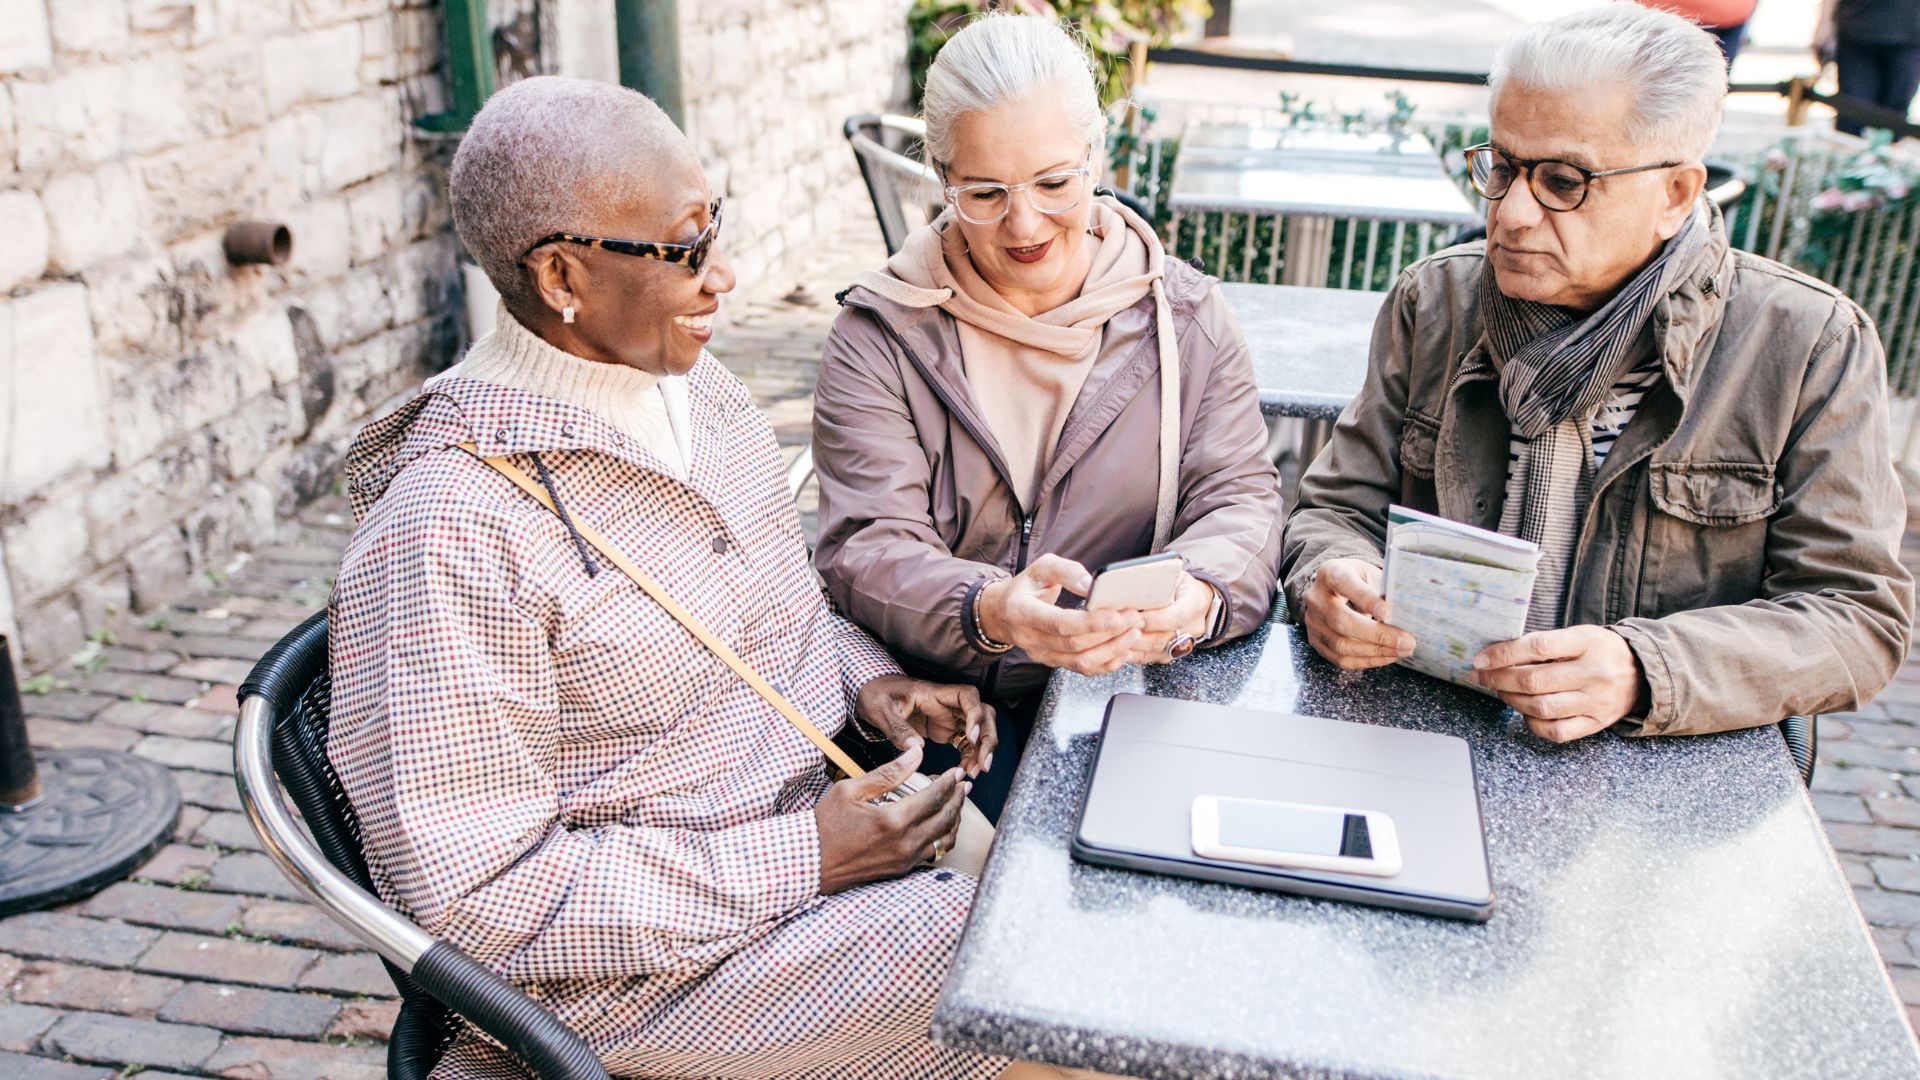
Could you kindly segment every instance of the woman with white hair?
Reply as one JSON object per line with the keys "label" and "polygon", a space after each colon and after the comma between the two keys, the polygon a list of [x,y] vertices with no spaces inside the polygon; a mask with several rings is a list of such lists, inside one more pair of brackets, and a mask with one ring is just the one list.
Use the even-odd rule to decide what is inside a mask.
{"label": "woman with white hair", "polygon": [[[537,77],[499,91],[472,122],[449,179],[455,227],[502,296],[496,327],[408,405],[359,434],[346,464],[358,524],[331,597],[332,763],[358,817],[371,876],[383,898],[533,994],[590,1043],[613,1075],[844,1078],[991,1078],[1007,1063],[929,1043],[930,1010],[972,900],[973,878],[923,864],[951,849],[967,786],[959,766],[897,801],[880,801],[915,770],[923,741],[965,741],[967,772],[992,753],[994,734],[974,690],[906,679],[876,642],[829,610],[810,569],[771,429],[740,383],[702,349],[733,275],[717,241],[722,215],[687,141],[645,97],[605,84]],[[893,740],[901,757],[862,778],[830,783],[814,734],[838,732],[853,717]],[[463,1029],[434,1076],[522,1076],[500,1049]]]}
{"label": "woman with white hair", "polygon": [[[1057,24],[1039,16],[991,15],[974,21],[944,44],[926,77],[926,155],[945,183],[946,211],[846,294],[818,373],[814,436],[821,497],[817,564],[839,608],[931,678],[971,681],[1002,710],[1002,745],[1027,728],[1048,668],[1091,673],[1168,660],[1251,631],[1266,619],[1278,567],[1280,501],[1246,346],[1211,278],[1166,254],[1149,224],[1093,188],[1106,131],[1087,52]],[[1167,551],[1185,561],[1171,604],[1150,610],[1071,611],[1056,604],[1063,591],[1084,596],[1101,564]],[[1016,763],[1017,745],[978,784],[974,800],[992,817]]]}

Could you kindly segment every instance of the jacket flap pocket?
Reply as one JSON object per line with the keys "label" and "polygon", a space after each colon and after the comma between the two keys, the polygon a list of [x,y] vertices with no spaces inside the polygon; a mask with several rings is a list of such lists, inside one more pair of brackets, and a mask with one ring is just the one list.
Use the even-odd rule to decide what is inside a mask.
{"label": "jacket flap pocket", "polygon": [[1425,416],[1409,411],[1404,418],[1399,447],[1400,466],[1403,470],[1422,479],[1432,479],[1435,471],[1436,445],[1439,425]]}
{"label": "jacket flap pocket", "polygon": [[1772,464],[1728,462],[1655,462],[1652,467],[1650,483],[1653,501],[1665,513],[1696,524],[1724,526],[1744,524],[1769,517],[1779,505]]}

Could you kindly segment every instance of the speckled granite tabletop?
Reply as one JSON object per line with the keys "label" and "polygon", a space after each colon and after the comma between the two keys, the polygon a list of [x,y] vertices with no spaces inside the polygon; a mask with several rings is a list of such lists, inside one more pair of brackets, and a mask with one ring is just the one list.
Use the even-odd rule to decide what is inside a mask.
{"label": "speckled granite tabletop", "polygon": [[[1493,700],[1397,669],[1344,675],[1315,657],[1289,626],[1274,624],[1251,639],[1168,666],[1092,678],[1057,676],[1010,798],[969,925],[932,1020],[937,1042],[1140,1077],[1920,1077],[1917,1046],[1809,802],[1774,728],[1686,739],[1630,740],[1605,734],[1560,748],[1535,739]],[[1445,732],[1469,739],[1478,769],[1498,908],[1489,923],[1476,924],[1076,864],[1067,851],[1105,703],[1116,692],[1140,692]]]}
{"label": "speckled granite tabletop", "polygon": [[1378,292],[1225,282],[1219,287],[1248,343],[1262,410],[1269,415],[1333,421],[1360,389],[1365,379],[1374,322],[1386,294]]}

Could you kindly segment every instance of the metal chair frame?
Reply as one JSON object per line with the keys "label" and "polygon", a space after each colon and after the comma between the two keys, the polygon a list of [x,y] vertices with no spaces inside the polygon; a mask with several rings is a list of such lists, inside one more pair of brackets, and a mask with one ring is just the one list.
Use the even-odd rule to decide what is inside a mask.
{"label": "metal chair frame", "polygon": [[[456,1017],[493,1037],[541,1080],[607,1080],[608,1075],[589,1046],[548,1009],[449,942],[435,938],[375,897],[359,846],[359,832],[350,807],[324,758],[324,722],[330,693],[325,612],[310,617],[268,651],[243,684],[234,747],[235,778],[242,806],[267,855],[305,897],[381,956],[404,1001],[389,1043],[388,1073],[397,1080],[424,1080],[442,1055]],[[308,827],[301,827],[275,779],[284,782]]]}

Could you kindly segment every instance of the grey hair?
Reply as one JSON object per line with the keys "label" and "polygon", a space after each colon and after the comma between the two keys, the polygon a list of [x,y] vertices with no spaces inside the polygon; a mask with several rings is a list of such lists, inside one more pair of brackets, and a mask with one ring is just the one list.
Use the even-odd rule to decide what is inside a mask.
{"label": "grey hair", "polygon": [[1728,84],[1725,62],[1713,38],[1693,23],[1670,12],[1644,7],[1637,3],[1616,3],[1552,19],[1523,29],[1506,43],[1492,65],[1489,80],[1495,99],[1506,84],[1541,91],[1562,91],[1611,84],[1631,88],[1634,104],[1626,126],[1630,139],[1653,154],[1689,161],[1703,157],[1714,140],[1721,121]]}
{"label": "grey hair", "polygon": [[644,194],[650,170],[634,168],[635,162],[674,152],[674,142],[686,143],[657,104],[636,91],[607,83],[542,75],[515,82],[492,95],[474,118],[454,155],[449,181],[452,215],[458,236],[511,309],[522,316],[540,301],[528,275],[521,270],[520,257],[537,241],[558,231],[591,232],[607,209]]}
{"label": "grey hair", "polygon": [[968,113],[983,111],[1038,90],[1051,91],[1073,127],[1086,140],[1090,153],[1103,146],[1107,122],[1100,105],[1091,55],[1066,27],[1043,16],[992,12],[974,19],[942,45],[926,75],[922,114],[926,127],[925,148],[929,164],[943,172],[953,156],[954,124]]}

